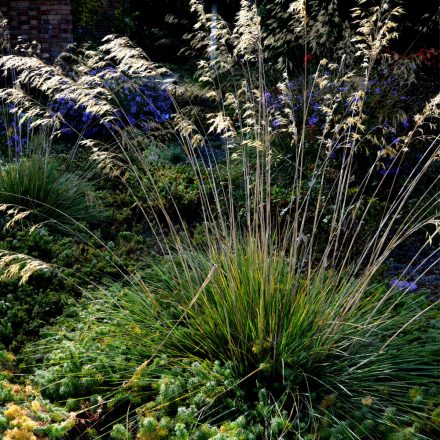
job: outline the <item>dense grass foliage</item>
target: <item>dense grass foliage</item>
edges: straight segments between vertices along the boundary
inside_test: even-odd
[[[423,417],[409,396],[418,392],[421,405],[434,405],[439,395],[435,385],[438,341],[432,321],[434,314],[424,311],[429,305],[423,295],[406,296],[398,288],[387,298],[387,288],[379,285],[371,286],[365,295],[358,296],[356,280],[343,279],[332,273],[315,274],[310,281],[293,278],[287,261],[275,253],[270,260],[250,244],[224,255],[221,249],[208,260],[204,255],[186,255],[191,264],[191,272],[173,271],[170,264],[153,267],[149,277],[150,285],[123,289],[116,287],[95,293],[87,301],[87,309],[78,316],[62,322],[63,335],[56,330],[35,347],[35,353],[47,353],[45,364],[36,372],[36,380],[46,396],[56,400],[114,390],[115,395],[107,403],[110,407],[127,399],[144,411],[152,414],[164,404],[173,406],[178,413],[195,404],[199,421],[215,427],[224,420],[225,398],[231,393],[239,406],[248,407],[251,414],[243,413],[244,419],[256,424],[249,432],[250,438],[258,438],[264,428],[255,421],[251,403],[267,395],[267,412],[273,404],[280,413],[282,429],[290,432],[316,435],[329,423],[343,430],[367,434],[371,429],[393,432],[393,424],[386,422],[386,414],[394,412],[397,416],[417,424],[419,434],[435,432],[431,414]],[[180,377],[189,364],[208,365],[216,361],[227,367],[229,387],[193,402],[191,380]],[[213,377],[208,374],[205,382],[198,378],[196,390],[203,395]],[[163,376],[170,376],[173,384],[165,395],[162,389]],[[229,402],[227,411],[238,416],[241,412]],[[362,411],[368,413],[368,423],[361,422],[358,418]],[[138,421],[130,422],[130,429],[136,429]]]
[[[103,218],[104,211],[100,209],[97,198],[93,199],[93,195],[90,184],[81,175],[67,172],[59,166],[55,159],[38,155],[34,155],[28,158],[20,159],[3,167],[0,176],[0,201],[4,209],[18,210],[24,219],[24,214],[36,216],[37,220],[45,222],[49,221],[59,226],[81,221],[90,222]]]

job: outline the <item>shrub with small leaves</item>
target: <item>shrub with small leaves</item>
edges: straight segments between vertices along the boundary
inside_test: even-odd
[[[38,392],[29,386],[24,386],[11,383],[4,379],[0,379],[0,434],[4,440],[28,439],[46,438],[57,439],[63,438],[75,425],[76,423],[75,415],[42,399]]]

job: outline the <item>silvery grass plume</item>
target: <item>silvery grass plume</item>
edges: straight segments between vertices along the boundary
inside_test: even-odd
[[[326,123],[318,137],[318,148],[311,175],[305,176],[303,169],[304,157],[308,147],[305,138],[305,116],[302,117],[302,127],[292,107],[288,79],[278,85],[284,106],[280,109],[271,108],[265,101],[264,96],[266,92],[264,67],[261,62],[261,43],[258,18],[255,7],[244,1],[237,23],[246,23],[228,34],[223,31],[217,40],[224,42],[217,47],[224,69],[241,72],[243,80],[234,83],[228,92],[213,92],[211,96],[223,105],[219,112],[209,116],[210,131],[222,136],[227,147],[228,160],[235,160],[240,157],[244,165],[244,181],[248,183],[251,172],[250,150],[256,153],[255,186],[247,185],[247,230],[251,231],[255,224],[268,232],[272,227],[270,216],[270,177],[272,164],[275,159],[272,147],[278,136],[289,135],[296,168],[291,203],[282,214],[293,213],[293,219],[289,219],[287,229],[294,233],[287,240],[294,243],[308,241],[301,265],[308,261],[307,266],[311,267],[324,208],[334,203],[328,244],[322,258],[324,266],[336,263],[338,250],[350,241],[344,267],[349,263],[351,250],[361,232],[360,225],[371,207],[364,204],[363,193],[372,182],[375,171],[384,157],[392,157],[395,164],[402,161],[416,138],[439,116],[439,96],[434,97],[416,117],[413,129],[405,136],[381,149],[361,183],[357,198],[349,198],[350,186],[353,178],[355,155],[365,141],[371,139],[370,134],[365,132],[365,115],[364,106],[371,73],[381,49],[393,38],[396,24],[390,20],[402,13],[401,8],[389,9],[377,7],[370,11],[373,19],[368,21],[359,8],[354,11],[355,17],[360,17],[357,36],[354,40],[361,66],[360,72],[345,71],[344,59],[338,64],[322,60],[311,80],[312,90],[324,89],[331,83],[337,92],[324,94],[320,108],[326,116]],[[421,199],[403,222],[400,214],[414,187],[439,154],[438,136],[426,137],[427,148],[420,162],[423,166],[420,174],[414,170],[400,190],[398,198],[387,206],[375,238],[367,247],[357,267],[361,267],[374,248],[374,256],[382,255],[382,262],[391,251],[388,240],[397,222],[402,221],[406,234],[396,236],[392,242],[394,247],[408,235],[420,227],[434,221],[432,214],[427,213],[427,205],[438,204],[437,193],[431,194],[432,199]],[[329,166],[332,157],[338,149],[343,152],[339,174],[328,194],[322,194],[312,209],[312,187],[323,188],[324,172]],[[221,74],[216,63],[200,62],[201,74],[200,81],[215,84]],[[209,16],[199,15],[199,25],[204,24],[205,33],[199,29],[194,44],[196,48],[204,47],[209,49]],[[199,145],[204,136],[186,125],[184,132],[187,152],[191,155],[193,145]],[[353,80],[359,87],[346,99],[337,87]],[[225,220],[234,229],[234,211],[232,207]],[[349,104],[344,114],[338,113],[338,107],[345,98]],[[306,219],[313,219],[312,232],[307,239]],[[305,8],[298,3],[292,12],[305,13]],[[308,113],[310,100],[304,99],[304,116]],[[211,214],[211,218],[221,218],[221,207],[217,204],[217,215]],[[384,182],[384,177],[373,194],[378,194]],[[234,48],[228,55],[220,51],[226,51],[229,44]],[[305,183],[310,189],[304,196],[302,187]],[[200,11],[200,4],[193,2],[195,11]],[[256,59],[253,73],[249,63]],[[417,219],[418,227],[414,226],[412,219]],[[184,125],[179,117],[179,129]],[[355,221],[361,212],[361,221]],[[252,226],[251,217],[255,222]]]
[[[18,112],[23,114],[22,122],[27,119],[29,112],[35,117],[42,107],[45,115],[47,111],[44,105],[24,91],[22,87],[27,87],[39,92],[48,99],[57,100],[63,98],[73,99],[77,104],[85,107],[86,111],[101,117],[105,121],[114,117],[114,107],[109,104],[110,97],[108,91],[100,85],[98,79],[85,76],[76,81],[66,77],[58,72],[56,68],[49,66],[37,58],[33,57],[23,57],[11,55],[0,58],[0,67],[5,74],[14,73],[14,89],[2,89],[2,97],[9,103],[15,106]],[[37,118],[36,123],[49,123],[54,119],[46,118],[42,121]]]
[[[137,48],[125,37],[107,37],[107,43],[101,47],[99,52],[86,51],[81,65],[77,66],[75,75],[65,76],[61,70],[46,64],[36,57],[24,57],[13,55],[3,56],[0,61],[0,67],[6,77],[12,76],[14,87],[2,90],[1,98],[8,103],[14,106],[14,111],[21,115],[20,124],[29,119],[33,120],[31,127],[48,124],[58,128],[62,119],[60,114],[55,114],[46,108],[47,102],[54,102],[65,99],[74,101],[77,108],[82,107],[87,112],[98,117],[103,125],[117,127],[114,122],[117,117],[116,112],[117,108],[113,105],[115,96],[111,89],[105,86],[106,81],[110,81],[122,73],[132,76],[155,77],[165,74],[167,70],[156,65],[147,59],[143,51]],[[104,68],[113,62],[117,64],[117,70],[109,70],[98,76],[90,73],[91,70]],[[128,86],[135,87],[134,83]]]
[[[40,271],[47,272],[52,269],[50,265],[42,261],[27,255],[0,250],[0,265],[1,275],[0,280],[7,280],[19,278],[19,285],[25,284],[33,274]]]

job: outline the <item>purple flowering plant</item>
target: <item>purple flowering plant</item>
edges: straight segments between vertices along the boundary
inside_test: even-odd
[[[390,281],[390,286],[401,290],[407,290],[412,292],[417,290],[418,286],[415,282],[400,280],[396,278]]]
[[[103,86],[111,91],[117,112],[118,119],[116,123],[119,128],[132,126],[145,132],[149,131],[153,125],[164,122],[170,119],[172,114],[172,102],[167,92],[158,79],[132,78],[116,71],[114,67],[109,66],[104,68],[89,71],[88,75],[99,77],[103,82]],[[58,113],[63,117],[64,123],[59,131],[61,135],[72,136],[80,135],[89,138],[98,138],[107,137],[113,128],[110,124],[102,123],[97,116],[87,111],[84,106],[76,104],[73,99],[61,98],[49,104],[50,111]],[[106,75],[111,72],[111,76]]]

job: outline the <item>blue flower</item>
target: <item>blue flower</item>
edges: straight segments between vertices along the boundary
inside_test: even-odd
[[[379,172],[379,174],[383,176],[387,175],[391,176],[392,175],[396,175],[400,173],[400,167],[396,167],[398,168],[391,168],[381,169]]]
[[[272,127],[275,129],[279,128],[281,124],[281,121],[278,119],[274,119],[272,122]]]
[[[318,121],[319,119],[317,115],[315,114],[313,115],[309,118],[307,122],[309,126],[315,125]]]
[[[82,116],[82,122],[87,123],[89,123],[91,120],[93,116],[92,114],[88,112],[84,112]]]
[[[417,290],[418,287],[416,283],[414,282],[400,280],[396,278],[390,281],[390,286],[399,289],[413,291]]]

